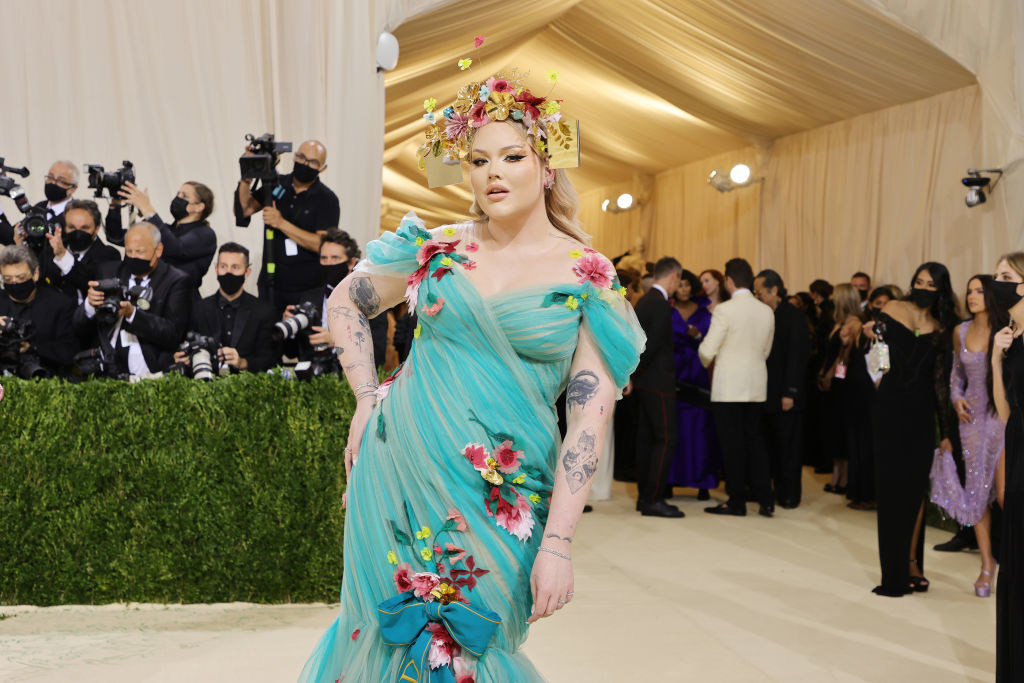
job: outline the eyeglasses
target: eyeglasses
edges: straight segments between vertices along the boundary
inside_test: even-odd
[[[319,160],[315,159],[311,159],[306,157],[301,153],[297,153],[293,156],[295,161],[309,166],[313,168],[319,168],[320,164]]]
[[[74,187],[74,184],[65,180],[61,178],[55,177],[50,174],[44,175],[44,180],[49,183],[54,183],[64,189],[69,189]]]

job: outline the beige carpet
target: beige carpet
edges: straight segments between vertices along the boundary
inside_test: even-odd
[[[832,681],[990,681],[994,671],[994,600],[974,598],[972,584],[978,573],[978,555],[927,552],[926,573],[933,583],[930,592],[897,599],[876,597],[868,591],[878,580],[873,513],[849,511],[837,496],[820,492],[824,480],[805,475],[805,503],[796,511],[780,511],[773,520],[758,517],[752,504],[748,518],[711,517],[693,497],[676,497],[688,517],[681,520],[643,518],[633,511],[632,488],[616,483],[613,498],[585,517],[574,545],[577,594],[572,606],[535,626],[525,648],[541,671],[553,682],[696,681],[785,681],[790,683]],[[200,683],[293,681],[313,645],[334,617],[335,608],[322,605],[272,606],[235,604],[190,606],[0,607],[0,678],[4,681],[156,681]],[[929,529],[928,547],[949,535]]]

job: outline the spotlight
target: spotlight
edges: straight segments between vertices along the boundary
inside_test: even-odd
[[[605,212],[607,212],[609,208],[609,205],[611,201],[610,199],[604,199],[601,205],[601,210]]]
[[[993,192],[1004,172],[1000,169],[990,169],[984,170],[968,169],[968,175],[961,179],[962,184],[969,188],[965,200],[967,207],[973,207],[986,202],[987,198],[985,191],[987,187],[989,193]],[[996,175],[995,180],[987,176]]]
[[[734,184],[721,169],[715,169],[708,175],[708,183],[717,190],[724,193],[732,190],[736,187]]]
[[[624,193],[619,195],[616,201],[617,207],[621,210],[627,210],[631,208],[634,200],[632,195],[628,193]]]
[[[729,177],[731,181],[737,185],[744,185],[750,180],[751,174],[751,170],[749,166],[742,164],[737,164],[730,170]]]

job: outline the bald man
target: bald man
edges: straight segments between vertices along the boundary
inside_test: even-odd
[[[45,208],[47,218],[56,220],[59,224],[63,226],[63,213],[67,205],[78,186],[79,178],[79,170],[75,164],[69,161],[62,160],[54,162],[44,177],[44,192],[46,199],[37,203],[35,208]],[[18,233],[0,206],[0,245],[8,245],[23,242],[23,234]]]
[[[165,370],[172,363],[172,354],[185,336],[191,313],[192,287],[188,274],[160,260],[163,250],[160,230],[153,223],[139,222],[130,227],[125,236],[125,258],[123,262],[105,263],[100,266],[97,279],[90,282],[86,299],[76,312],[74,320],[76,332],[80,338],[94,335],[93,340],[105,359],[114,361],[119,374],[141,376]],[[97,315],[97,311],[104,303],[106,295],[97,289],[98,280],[117,278],[123,286],[149,289],[148,306],[139,305],[130,298],[120,301],[116,314],[112,320]]]
[[[271,203],[265,207],[254,193],[256,183],[241,180],[235,192],[234,210],[238,227],[247,227],[253,214],[261,212],[266,231],[260,275],[258,282],[260,297],[273,305],[278,317],[288,305],[300,303],[301,293],[320,285],[318,252],[321,236],[329,229],[338,227],[340,214],[339,198],[319,179],[327,167],[327,150],[318,140],[306,140],[294,154],[293,173],[279,176],[272,182]],[[248,146],[245,153],[250,154]]]

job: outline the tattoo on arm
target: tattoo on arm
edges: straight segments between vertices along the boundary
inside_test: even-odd
[[[349,294],[352,301],[359,310],[367,317],[373,317],[377,315],[381,304],[381,300],[380,296],[373,285],[371,279],[367,277],[358,277],[353,279],[349,287]]]
[[[553,538],[559,540],[563,540],[570,543],[572,542],[572,537],[568,536],[561,536],[556,534],[550,533],[552,534],[546,534],[544,538]]]
[[[598,466],[598,454],[596,448],[596,435],[593,429],[587,429],[583,431],[574,447],[566,451],[562,458],[562,463],[567,483],[572,494],[577,493],[596,473]]]
[[[571,411],[574,407],[585,408],[587,404],[596,394],[600,384],[600,380],[595,373],[589,370],[580,370],[571,379],[568,384],[566,392],[567,409]]]

